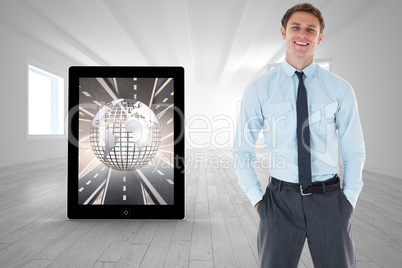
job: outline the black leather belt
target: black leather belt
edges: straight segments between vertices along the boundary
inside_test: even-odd
[[[336,190],[340,189],[340,182],[339,178],[336,174],[334,177],[328,180],[320,182],[313,182],[307,189],[303,189],[301,185],[296,183],[291,183],[279,180],[273,177],[271,177],[271,183],[277,187],[281,188],[279,189],[284,189],[292,191],[299,192],[304,196],[306,195],[317,194],[322,194],[326,192],[336,191]]]

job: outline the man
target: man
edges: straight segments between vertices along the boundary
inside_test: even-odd
[[[321,12],[312,5],[306,3],[295,5],[283,15],[281,32],[286,44],[286,59],[281,65],[253,81],[244,92],[233,152],[233,157],[240,185],[244,190],[260,216],[258,236],[258,250],[261,267],[297,267],[306,237],[315,267],[333,268],[355,267],[355,253],[354,244],[351,234],[351,216],[363,184],[362,171],[365,158],[365,151],[362,131],[355,97],[352,87],[343,79],[319,67],[314,61],[314,53],[317,46],[321,43],[325,24]],[[270,165],[270,182],[264,195],[253,164],[256,158],[255,145],[261,128],[263,132],[265,145],[271,156],[285,161],[273,161]],[[342,190],[339,182],[338,147],[339,137],[343,171]]]

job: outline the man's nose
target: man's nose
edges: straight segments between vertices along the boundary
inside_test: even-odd
[[[300,31],[299,32],[299,37],[303,38],[307,38],[308,32],[306,30],[302,30]]]

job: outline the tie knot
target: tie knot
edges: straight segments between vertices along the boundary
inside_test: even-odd
[[[299,81],[303,81],[303,77],[304,73],[303,72],[295,71],[295,72],[299,79]]]

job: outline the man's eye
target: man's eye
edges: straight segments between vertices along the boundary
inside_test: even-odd
[[[314,29],[310,28],[307,30],[310,32],[314,32]]]
[[[298,30],[299,28],[299,26],[293,26],[294,31],[295,30]]]

